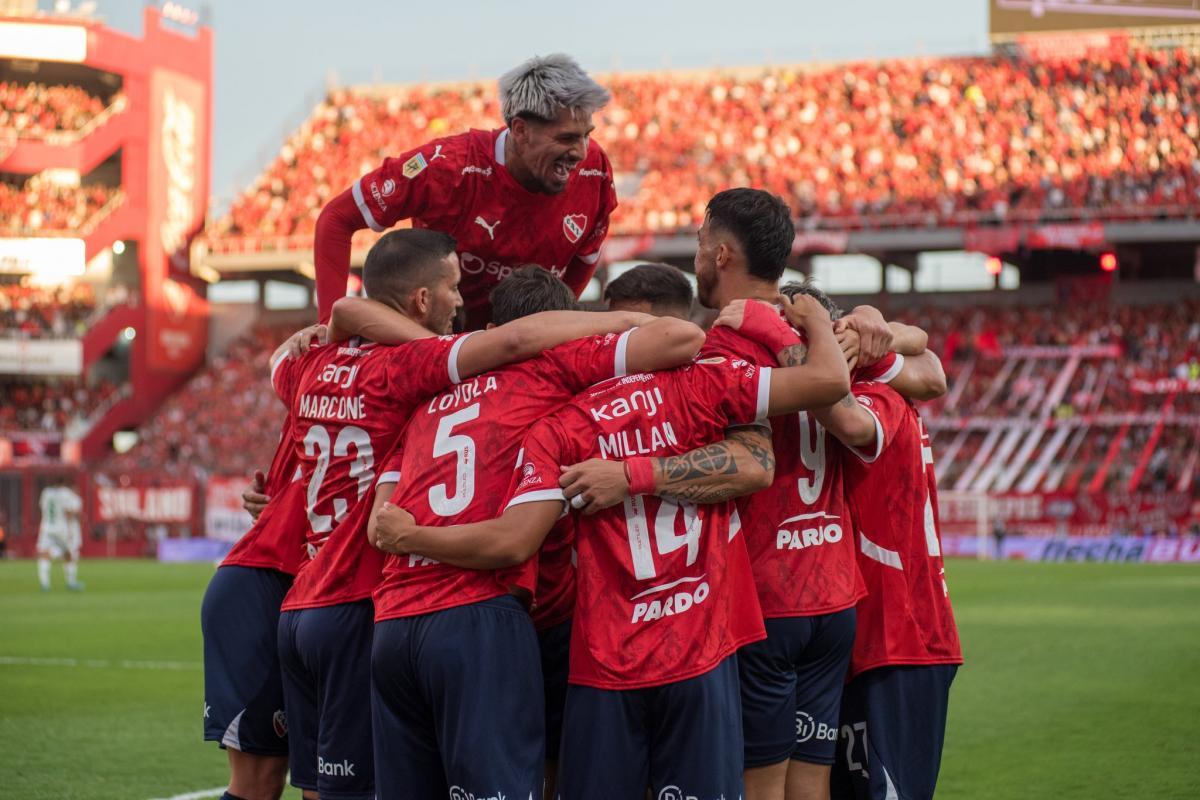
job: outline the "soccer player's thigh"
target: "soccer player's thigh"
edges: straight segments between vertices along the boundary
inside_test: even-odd
[[[655,696],[661,689],[612,690],[569,684],[564,714],[562,743],[557,775],[559,800],[645,800],[646,789],[650,784],[649,760],[651,748],[651,715]]]
[[[797,660],[807,641],[812,628],[809,618],[765,619],[767,639],[744,646],[739,650],[737,659],[741,697],[746,769],[758,769],[786,761],[795,749],[797,739],[796,670]]]
[[[291,582],[290,577],[273,570],[227,565],[218,569],[207,587],[201,609],[205,682],[204,711],[205,739],[245,753],[276,757],[288,754],[288,732],[277,643],[279,608]]]
[[[430,693],[445,775],[451,797],[539,797],[542,788],[545,740],[542,673],[536,632],[528,613],[514,597],[507,595],[429,614],[426,632],[419,644],[416,669]]]
[[[882,667],[862,673],[849,684],[844,699],[841,750],[835,771],[834,796],[876,800],[897,796],[914,800],[933,797],[941,759],[949,690],[957,667],[946,665]],[[847,785],[854,787],[852,794],[845,794]]]
[[[302,626],[310,609],[281,612],[278,626],[278,652],[285,709],[288,723],[290,783],[295,787],[314,792],[318,790],[318,764],[317,743],[320,727],[316,673],[315,665],[300,648]]]
[[[545,716],[545,759],[549,762],[558,762],[561,742],[569,672],[569,651],[572,623],[568,620],[538,632],[544,690]]]
[[[376,795],[379,800],[405,800],[412,798],[444,798],[448,795],[432,708],[414,657],[417,645],[426,634],[428,615],[385,620],[376,623],[372,646],[371,710],[373,731]]]
[[[305,610],[297,641],[302,652],[315,654],[317,662],[317,701],[319,720],[317,743],[318,790],[321,797],[336,800],[374,800],[374,756],[370,713],[371,691],[371,655],[374,626],[374,610],[370,599],[355,602]]]
[[[795,760],[812,764],[830,765],[834,763],[838,736],[840,708],[856,632],[856,610],[852,607],[842,611],[810,618],[812,630],[796,668],[797,684],[794,711],[795,747],[790,757]]]
[[[650,716],[651,733],[650,785],[656,800],[680,800],[691,796],[709,798],[743,796],[743,744],[737,655],[732,655],[702,675],[657,688]]]

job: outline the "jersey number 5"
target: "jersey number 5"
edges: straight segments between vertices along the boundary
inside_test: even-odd
[[[439,419],[432,454],[434,458],[454,454],[457,460],[453,496],[448,493],[446,484],[438,484],[428,490],[428,499],[431,510],[440,516],[447,517],[457,515],[466,509],[473,499],[475,488],[475,469],[477,449],[472,438],[468,435],[451,433],[454,427],[477,419],[480,413],[480,403],[474,404]]]

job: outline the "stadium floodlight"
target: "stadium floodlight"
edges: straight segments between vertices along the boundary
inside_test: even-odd
[[[989,256],[985,262],[985,269],[990,275],[997,276],[1001,274],[1003,265],[1001,258],[994,256]]]
[[[1099,264],[1102,271],[1109,272],[1115,272],[1118,266],[1118,260],[1116,254],[1112,252],[1105,252],[1100,255]]]

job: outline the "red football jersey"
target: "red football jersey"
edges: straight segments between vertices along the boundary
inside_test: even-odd
[[[305,532],[308,526],[305,509],[303,485],[297,480],[299,467],[291,441],[292,418],[288,416],[281,431],[280,442],[266,475],[264,492],[271,500],[248,531],[238,540],[222,562],[222,566],[240,566],[272,569],[295,576],[304,560]]]
[[[591,140],[587,154],[560,194],[542,194],[528,191],[513,178],[505,165],[506,128],[490,131],[477,130],[432,141],[395,158],[387,158],[379,168],[363,176],[352,187],[353,197],[367,227],[380,232],[405,219],[412,219],[414,227],[436,229],[456,238],[462,273],[461,289],[469,329],[482,327],[492,318],[488,296],[495,285],[515,269],[528,264],[539,264],[564,280],[578,296],[587,285],[595,269],[611,215],[617,204],[612,168],[600,145]],[[326,312],[322,297],[322,319]]]
[[[857,606],[857,632],[850,670],[851,677],[870,669],[888,665],[961,664],[963,660],[946,581],[939,534],[936,483],[930,439],[914,406],[881,382],[868,381],[853,384],[854,395],[877,419],[878,447],[864,458],[845,458],[845,472],[848,501],[856,524],[859,564],[869,592]]]
[[[349,512],[371,502],[379,465],[395,446],[407,418],[420,401],[458,380],[457,353],[466,336],[448,336],[416,340],[396,347],[373,344],[333,344],[311,350],[299,359],[282,357],[272,370],[272,382],[294,418],[291,442],[301,469],[299,480],[305,487],[308,551],[314,558],[339,536],[351,542],[338,541],[333,552],[302,567],[284,603],[284,609],[330,605],[369,597],[378,579],[378,564],[372,573],[357,563],[363,551],[371,551],[363,529],[348,532],[345,522],[356,518]]]
[[[736,510],[731,502],[701,505],[650,496],[636,496],[590,517],[575,514],[577,565],[576,607],[570,650],[570,683],[609,689],[631,689],[682,681],[710,670],[739,647],[766,636]],[[763,420],[768,405],[770,372],[740,360],[707,359],[673,371],[634,375],[605,382],[577,397],[555,416],[538,424],[526,439],[523,462],[515,473],[509,504],[564,498],[559,485],[560,467],[594,457],[610,459],[676,455],[721,438],[726,427]]]
[[[764,617],[771,618],[826,614],[852,607],[866,591],[856,564],[850,515],[844,499],[842,465],[846,450],[807,412],[803,412],[770,419],[776,462],[774,482],[767,489],[737,500]],[[760,365],[774,365],[776,356],[763,345],[725,326],[714,327],[707,336],[704,352],[744,358]],[[888,381],[898,373],[904,359],[892,354],[861,372],[870,377],[881,376]]]
[[[570,619],[574,614],[576,586],[575,565],[575,529],[574,518],[568,515],[559,520],[544,541],[538,555],[535,601],[531,614],[535,629],[539,631],[546,630]]]
[[[600,381],[624,374],[628,332],[580,339],[544,352],[540,357],[476,376],[425,401],[413,414],[406,429],[398,482],[391,502],[409,511],[419,525],[446,526],[493,519],[501,512],[514,466],[520,462],[521,440],[535,422],[557,411],[579,392]],[[374,593],[377,621],[426,613],[477,602],[506,594],[510,585],[520,586],[534,595],[537,558],[514,570],[484,571],[463,569],[412,554],[387,557],[383,580]]]

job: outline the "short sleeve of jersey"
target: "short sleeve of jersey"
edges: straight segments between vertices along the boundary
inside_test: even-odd
[[[527,435],[523,443],[520,461],[513,476],[508,494],[507,507],[524,503],[557,500],[565,503],[565,498],[559,484],[560,466],[569,454],[569,446],[556,419],[552,418],[539,422]]]
[[[352,187],[352,195],[365,223],[374,231],[381,232],[395,225],[399,220],[419,216],[426,217],[435,215],[438,211],[452,206],[461,181],[469,140],[467,134],[435,140],[393,158],[386,158],[379,168],[362,176]]]
[[[271,367],[271,381],[275,393],[284,404],[290,407],[296,391],[300,370],[300,360],[292,357],[285,352],[277,356]]]
[[[390,348],[388,356],[390,395],[396,402],[414,402],[440,391],[450,384],[458,384],[461,379],[457,365],[458,355],[462,345],[473,333],[443,336],[416,340]]]
[[[890,383],[900,372],[904,365],[904,355],[890,352],[880,360],[869,366],[855,369],[851,377],[852,382],[867,381],[875,381],[883,383]]]
[[[618,205],[618,201],[613,178],[613,169],[607,155],[601,152],[602,168],[605,174],[601,200],[596,219],[596,224],[577,252],[577,258],[588,264],[595,264],[599,260],[601,247],[607,235],[611,215]]]
[[[852,447],[848,448],[866,464],[875,461],[893,439],[905,418],[907,403],[895,390],[878,381],[861,381],[852,384],[852,392],[856,399],[874,418],[876,426],[876,439],[873,451],[868,452]]]
[[[730,425],[742,425],[765,422],[769,407],[770,385],[772,369],[768,367],[760,367],[738,358],[717,357],[696,361],[697,375],[692,384],[692,391],[697,403],[712,408],[720,408],[727,417]]]
[[[612,333],[584,338],[565,343],[543,353],[542,358],[550,369],[554,369],[557,382],[574,394],[602,381],[615,377],[622,377],[628,374],[626,356],[629,338],[633,330],[618,334]]]
[[[386,484],[399,482],[401,475],[401,469],[403,457],[403,451],[400,445],[404,439],[403,434],[398,443],[387,456],[380,463],[379,477],[376,481],[376,487]]]

